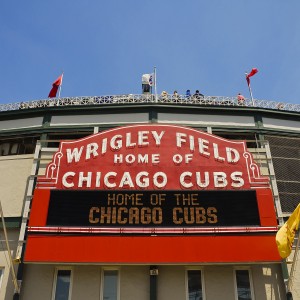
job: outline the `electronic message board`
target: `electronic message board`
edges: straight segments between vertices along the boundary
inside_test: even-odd
[[[50,198],[47,221],[47,226],[77,226],[100,227],[188,227],[211,226],[215,227],[220,226],[259,226],[260,222],[255,190],[233,191],[150,191],[83,191],[52,190]]]

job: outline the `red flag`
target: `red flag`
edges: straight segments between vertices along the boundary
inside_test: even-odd
[[[61,75],[53,82],[51,91],[49,93],[48,97],[51,98],[55,98],[59,87],[62,83],[63,74]]]
[[[251,77],[257,73],[259,71],[255,68],[254,67],[248,75],[246,72],[246,78],[248,86],[250,86],[250,77]]]

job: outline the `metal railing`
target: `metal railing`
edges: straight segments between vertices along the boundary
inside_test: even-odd
[[[63,106],[85,106],[89,105],[114,104],[128,104],[132,103],[136,104],[143,103],[178,104],[191,104],[205,106],[213,105],[216,106],[238,106],[262,108],[287,111],[300,112],[300,104],[291,104],[282,102],[265,100],[258,100],[256,99],[252,100],[247,98],[243,101],[238,102],[237,97],[211,96],[192,96],[188,97],[183,95],[174,96],[172,95],[162,96],[150,94],[149,95],[141,94],[128,94],[124,95],[94,96],[71,97],[57,98],[52,98],[22,102],[18,102],[7,104],[0,104],[0,111],[10,111],[22,109],[30,109],[46,107]]]

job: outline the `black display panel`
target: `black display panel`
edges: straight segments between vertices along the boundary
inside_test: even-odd
[[[59,190],[52,190],[51,192],[47,220],[47,226],[113,227],[206,227],[229,226],[259,226],[260,222],[256,194],[255,190],[237,191],[101,191],[97,190],[89,191],[79,190],[75,191]]]

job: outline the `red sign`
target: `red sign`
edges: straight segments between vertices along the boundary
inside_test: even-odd
[[[244,141],[231,141],[194,129],[177,126],[152,124],[122,127],[95,134],[76,141],[62,141],[59,148],[46,170],[45,176],[38,178],[31,208],[25,255],[25,262],[80,263],[142,263],[184,263],[243,262],[280,262],[275,239],[277,223],[272,194],[268,178],[260,175],[259,169],[248,150]]]
[[[65,141],[61,142],[59,150],[55,155],[52,162],[47,169],[46,176],[38,180],[38,188],[72,189],[131,190],[182,190],[246,189],[269,186],[268,178],[260,176],[259,167],[254,163],[252,155],[248,152],[245,141],[231,141],[197,130],[177,126],[165,125],[135,125],[106,131],[75,141],[69,142]]]

